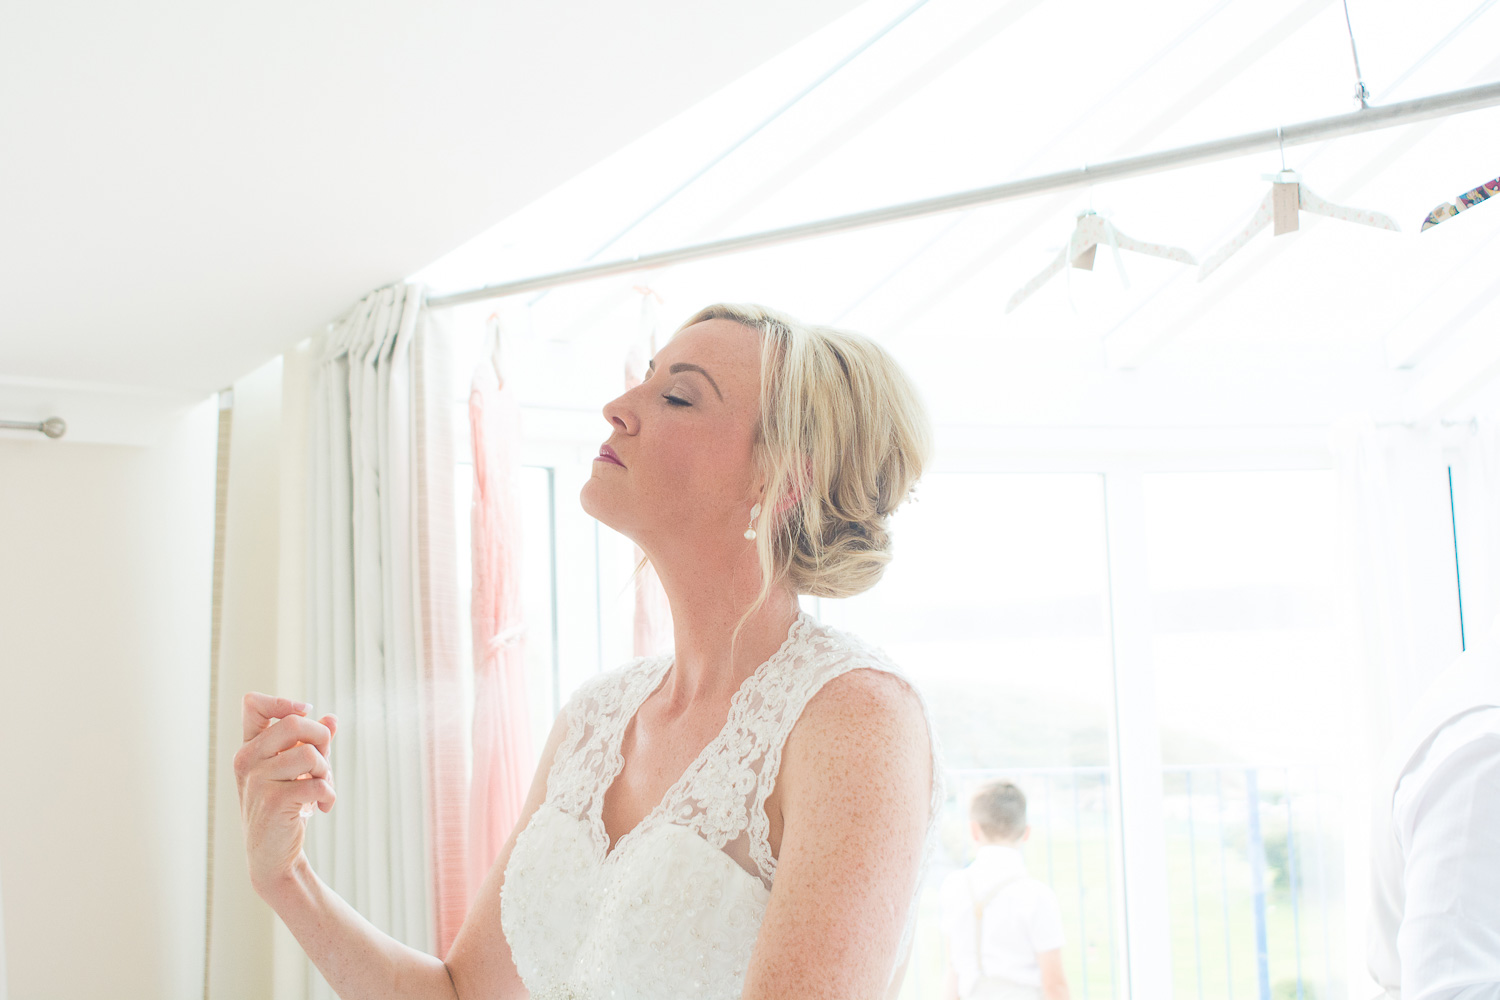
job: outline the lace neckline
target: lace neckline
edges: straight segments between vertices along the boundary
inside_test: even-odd
[[[725,723],[713,739],[708,742],[649,812],[611,846],[602,815],[604,800],[623,770],[624,762],[621,750],[625,731],[646,700],[659,689],[675,659],[675,654],[666,654],[641,686],[641,694],[619,716],[605,746],[607,764],[600,788],[589,810],[589,818],[601,864],[609,863],[619,855],[625,846],[656,824],[660,816],[667,812],[671,803],[684,792],[695,775],[716,752],[721,743],[737,730],[749,696],[771,671],[789,658],[800,640],[816,623],[809,613],[800,608],[781,646],[745,679],[732,695]]]

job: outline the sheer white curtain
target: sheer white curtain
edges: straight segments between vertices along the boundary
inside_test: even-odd
[[[432,331],[419,287],[402,285],[376,291],[313,345],[309,417],[306,644],[307,693],[317,713],[334,712],[341,722],[331,757],[340,797],[331,815],[316,813],[309,820],[308,854],[318,875],[375,925],[413,947],[436,953],[440,940],[452,940],[440,925],[445,899],[464,888],[464,737],[458,649],[461,634],[454,549],[453,432],[445,339]],[[314,970],[310,996],[332,996]]]
[[[1381,754],[1403,705],[1411,704],[1428,681],[1461,652],[1458,589],[1448,471],[1455,433],[1441,426],[1413,427],[1367,425],[1343,428],[1336,438],[1347,569],[1355,602],[1354,616],[1365,669],[1360,691],[1364,699],[1366,753]]]
[[[1455,516],[1459,573],[1462,583],[1462,607],[1466,638],[1470,644],[1486,630],[1500,612],[1500,425],[1493,423],[1477,423],[1466,428],[1453,463]]]
[[[1341,780],[1344,820],[1347,973],[1352,995],[1373,995],[1377,990],[1365,968],[1370,872],[1369,837],[1375,771],[1403,711],[1461,651],[1458,579],[1449,478],[1458,432],[1441,426],[1378,426],[1367,422],[1339,427],[1332,438],[1338,471],[1350,641],[1357,655],[1349,657],[1345,731],[1351,734]]]

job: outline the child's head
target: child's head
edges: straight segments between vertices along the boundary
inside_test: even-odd
[[[1027,821],[1025,796],[1016,785],[1008,781],[994,781],[981,786],[972,797],[970,807],[971,831],[976,839],[986,844],[1015,844],[1026,839],[1029,832]]]

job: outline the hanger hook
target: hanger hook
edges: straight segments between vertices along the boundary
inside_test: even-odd
[[[1278,125],[1276,131],[1278,142],[1278,148],[1280,153],[1281,169],[1284,173],[1286,170],[1282,127]]]

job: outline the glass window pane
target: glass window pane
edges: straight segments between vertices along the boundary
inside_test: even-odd
[[[521,553],[522,612],[525,625],[525,673],[533,759],[529,762],[528,771],[534,770],[554,717],[553,707],[555,664],[553,641],[554,623],[552,572],[551,483],[552,469],[538,466],[526,466],[521,469],[519,484],[519,508],[523,546]]]
[[[1331,471],[1156,474],[1145,477],[1157,709],[1161,728],[1175,996],[1182,998],[1326,997],[1342,990],[1335,978],[1342,961],[1340,812],[1332,766],[1342,742],[1339,678],[1344,666],[1337,617],[1335,482]]]
[[[1050,884],[1058,899],[1064,926],[1063,956],[1072,996],[1093,999],[1124,995],[1115,973],[1115,958],[1123,943],[1115,914],[1119,895],[1113,839],[1115,788],[1109,753],[1112,678],[1102,480],[1094,475],[948,474],[925,475],[916,498],[892,517],[894,557],[879,585],[865,594],[842,600],[822,600],[810,608],[835,627],[850,630],[884,649],[925,694],[946,759],[950,796],[941,821],[941,846],[920,897],[918,937],[902,997],[940,997],[947,963],[936,921],[937,890],[944,878],[974,857],[967,815],[968,797],[980,783],[999,777],[1014,781],[1026,793],[1031,834],[1024,847],[1029,874]]]

